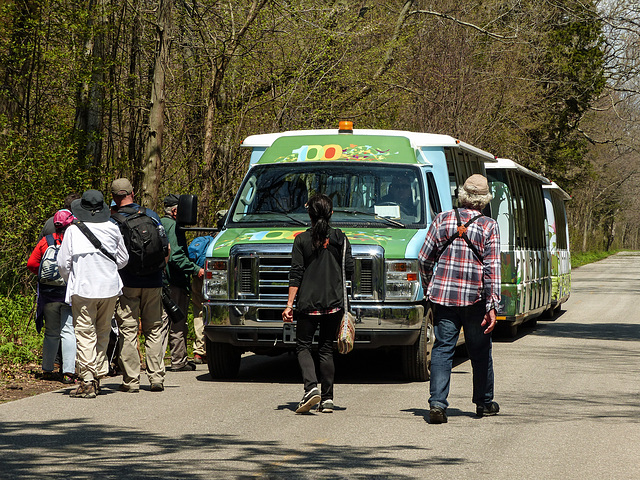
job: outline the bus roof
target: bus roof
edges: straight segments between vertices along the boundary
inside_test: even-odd
[[[414,132],[395,130],[361,129],[353,129],[353,133],[342,133],[339,135],[360,135],[406,137],[413,148],[428,147],[456,147],[473,152],[484,158],[484,162],[495,162],[495,156],[485,151],[447,135]],[[241,146],[250,148],[257,147],[265,148],[271,146],[276,139],[287,136],[311,136],[334,135],[340,133],[335,129],[318,129],[316,130],[298,130],[275,133],[259,134],[248,136],[243,142]]]
[[[558,193],[562,198],[562,199],[566,201],[571,200],[571,196],[554,182],[552,181],[550,185],[543,185],[543,189],[548,189]]]
[[[549,185],[549,187],[552,183],[549,179],[528,169],[512,160],[504,158],[498,158],[496,162],[494,163],[485,164],[485,168],[488,170],[506,169],[515,170],[520,172],[528,176],[536,179],[541,182],[544,186]]]

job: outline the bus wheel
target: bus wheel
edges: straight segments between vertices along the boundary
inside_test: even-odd
[[[553,307],[546,309],[542,316],[545,320],[547,320],[551,321],[555,320],[555,308]]]
[[[422,382],[430,380],[431,353],[435,337],[433,327],[433,310],[429,308],[422,324],[419,337],[413,345],[402,347],[402,365],[405,378],[410,381],[417,381]]]
[[[214,342],[205,337],[208,367],[210,375],[214,379],[230,379],[238,376],[241,360],[241,351],[229,344]]]

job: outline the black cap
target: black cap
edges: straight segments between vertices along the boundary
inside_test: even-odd
[[[165,207],[169,207],[178,205],[179,201],[179,196],[175,194],[168,194],[164,199],[164,205]]]

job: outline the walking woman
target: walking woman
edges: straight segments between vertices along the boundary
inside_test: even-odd
[[[282,315],[284,322],[292,322],[294,299],[296,303],[296,336],[297,340],[296,351],[303,378],[305,393],[297,408],[295,413],[304,413],[320,402],[319,412],[333,413],[333,386],[335,369],[333,359],[333,345],[344,308],[342,273],[342,256],[343,246],[346,241],[346,253],[345,262],[346,278],[350,278],[353,272],[353,261],[349,241],[341,230],[330,227],[329,223],[333,210],[331,198],[323,194],[311,196],[307,205],[312,227],[295,237],[292,254],[292,264],[289,277],[289,292],[287,306]],[[319,325],[318,353],[321,388],[319,390],[315,364],[311,351],[313,337]]]
[[[44,334],[42,363],[43,379],[52,380],[57,377],[53,371],[55,358],[61,343],[62,359],[62,384],[74,384],[75,378],[76,341],[71,308],[65,301],[66,285],[61,280],[55,285],[42,280],[38,285],[38,293],[36,323],[36,329],[39,333],[44,323]],[[50,246],[60,245],[64,236],[64,232],[74,219],[73,214],[67,209],[57,211],[53,218],[55,229],[54,233],[43,237],[36,246],[28,260],[27,267],[33,273],[38,275],[45,253]]]

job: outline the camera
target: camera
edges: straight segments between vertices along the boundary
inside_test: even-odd
[[[162,294],[161,294],[163,306],[165,311],[172,322],[175,323],[182,321],[185,317],[184,313],[181,309],[173,300],[170,295],[170,290],[169,286],[165,285],[162,288]]]

